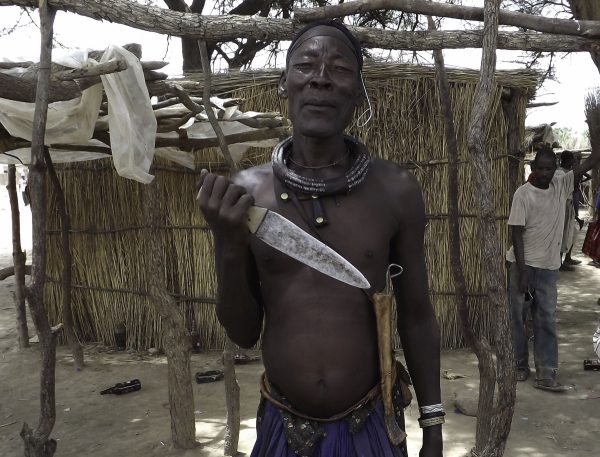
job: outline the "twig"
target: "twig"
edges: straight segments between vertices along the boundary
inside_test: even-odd
[[[526,105],[526,108],[534,108],[539,107],[552,106],[557,104],[560,102],[545,102],[543,103],[531,103]]]
[[[82,69],[74,69],[57,73],[56,72],[51,78],[63,81],[72,81],[72,80],[88,78],[119,72],[126,70],[128,66],[126,62],[121,60],[109,61],[90,68]]]
[[[0,428],[12,425],[17,423],[19,421],[14,421],[12,422],[0,425]]]
[[[217,137],[221,151],[223,155],[230,167],[232,173],[239,171],[238,165],[234,162],[227,145],[227,142],[210,104],[211,78],[211,72],[210,63],[207,51],[206,42],[198,40],[198,44],[201,56],[204,79],[203,98],[206,113]]]

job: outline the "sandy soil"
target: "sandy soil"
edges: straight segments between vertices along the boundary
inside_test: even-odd
[[[151,356],[144,352],[115,352],[99,343],[85,346],[85,370],[76,373],[67,347],[58,347],[56,378],[56,422],[51,436],[59,441],[57,455],[108,457],[123,455],[131,457],[172,455],[178,457],[223,455],[225,408],[223,383],[193,384],[198,448],[187,452],[170,450],[170,423],[167,395],[166,359],[163,355]],[[516,409],[505,456],[551,457],[559,455],[569,457],[593,455],[600,437],[600,372],[582,371],[582,359],[593,358],[591,337],[600,319],[600,307],[596,303],[600,295],[600,270],[588,265],[588,259],[576,254],[583,262],[576,271],[563,273],[559,286],[558,320],[560,363],[559,380],[569,388],[563,395],[533,389],[532,378],[518,385]],[[39,349],[35,343],[30,349],[19,351],[16,342],[14,306],[11,292],[14,288],[13,278],[0,282],[0,456],[23,456],[19,434],[23,421],[35,427],[39,413]],[[444,427],[445,453],[447,457],[466,456],[474,441],[476,419],[454,411],[454,391],[464,386],[478,388],[477,360],[467,349],[442,351],[442,369],[469,376],[455,380],[441,379],[444,407],[449,413]],[[242,455],[249,455],[255,438],[254,418],[259,396],[258,380],[263,367],[259,363],[237,367],[241,391],[242,428],[239,449]],[[0,188],[0,268],[11,265],[10,214],[6,190]],[[410,456],[417,456],[420,445],[420,433],[417,423],[418,411],[415,402],[406,412]],[[123,396],[100,396],[99,391],[118,382],[136,378],[141,379],[142,391]],[[220,353],[215,350],[192,355],[192,373],[220,368]],[[29,209],[22,209],[24,248],[30,251],[31,243]],[[585,228],[580,234],[576,250],[580,249]],[[30,335],[35,333],[30,321]]]

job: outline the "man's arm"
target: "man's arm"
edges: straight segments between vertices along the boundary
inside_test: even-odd
[[[522,293],[526,293],[528,288],[528,276],[524,256],[523,234],[524,226],[512,225],[512,237],[514,253],[519,274],[519,291]]]
[[[404,270],[402,274],[394,279],[394,288],[398,312],[398,329],[407,364],[413,383],[419,406],[427,406],[441,403],[440,377],[440,334],[435,314],[429,298],[427,273],[423,246],[425,222],[425,211],[419,183],[413,175],[405,171],[400,180],[403,184],[402,201],[403,206],[400,221],[400,230],[392,243],[390,261],[401,265]],[[441,456],[443,446],[441,424],[423,428],[423,446],[420,456]]]
[[[213,233],[217,282],[217,302],[216,311],[219,321],[225,328],[230,339],[240,346],[248,348],[254,345],[259,339],[263,317],[263,309],[261,304],[255,263],[249,248],[249,233],[246,223],[246,212],[254,202],[254,198],[246,192],[246,189],[221,176],[210,174],[204,169],[196,188],[200,190],[198,204]]]
[[[593,148],[592,152],[588,158],[582,163],[573,168],[574,182],[578,182],[584,175],[587,172],[593,169],[600,161],[600,148]]]

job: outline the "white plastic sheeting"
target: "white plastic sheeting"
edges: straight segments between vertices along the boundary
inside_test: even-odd
[[[82,96],[76,99],[66,101],[51,103],[48,108],[47,124],[45,136],[45,144],[82,144],[92,137],[102,98],[102,84],[97,84],[83,91]],[[35,104],[8,100],[0,98],[0,122],[12,136],[31,141],[33,126],[33,120]],[[81,50],[72,53],[68,56],[55,58],[53,62],[71,68],[88,68],[98,64],[92,59],[88,59],[88,50]],[[4,72],[11,74],[17,74],[24,69],[12,69]]]
[[[49,105],[45,144],[76,144],[87,145],[93,134],[102,98],[103,85],[108,99],[109,107],[109,121],[113,160],[119,175],[145,183],[152,182],[153,176],[148,173],[154,154],[154,142],[156,134],[156,123],[140,62],[133,54],[118,46],[109,46],[102,56],[100,63],[116,60],[125,60],[129,68],[122,72],[101,76],[103,83],[95,85],[83,91],[82,96],[76,99],[62,102],[56,102]],[[12,136],[31,141],[35,104],[0,99],[0,122]],[[54,58],[53,62],[71,68],[88,68],[99,63],[88,57],[88,50],[80,50],[63,57]],[[87,160],[105,156],[82,151],[63,151],[59,154],[52,150],[52,157],[64,162],[70,154],[72,161]],[[29,163],[28,150],[11,151],[25,163]],[[7,155],[2,155],[2,162],[11,163],[16,160]],[[19,69],[7,71],[11,73],[18,73]]]
[[[144,183],[150,183],[154,177],[148,173],[154,154],[154,145],[156,134],[156,121],[145,82],[142,68],[140,62],[133,54],[118,46],[109,46],[102,56],[100,63],[104,63],[112,60],[125,60],[129,66],[126,71],[101,76],[109,107],[109,125],[112,151],[114,164],[119,175]]]
[[[106,147],[109,154],[112,148],[113,161],[119,175],[145,183],[152,182],[153,176],[148,173],[154,154],[161,156],[190,168],[195,169],[194,155],[173,147],[154,149],[155,138],[179,138],[177,132],[156,135],[157,117],[188,114],[189,110],[180,104],[153,111],[140,62],[133,54],[118,46],[109,46],[104,53],[100,63],[116,60],[127,61],[128,69],[121,72],[100,76],[103,83],[84,90],[78,99],[50,104],[45,139],[46,145],[63,144]],[[0,99],[0,122],[12,136],[30,141],[33,125],[34,104]],[[278,113],[241,112],[236,105],[224,107],[229,100],[211,97],[212,108],[225,135],[247,132],[255,129],[234,121],[253,118],[278,117]],[[201,112],[179,128],[187,130],[188,138],[203,139],[216,137],[205,112]],[[71,162],[106,158],[106,154],[84,151],[68,151],[51,148],[50,153],[54,162]],[[53,57],[55,63],[71,68],[87,68],[99,64],[88,56],[88,50],[80,50],[63,57]],[[229,145],[229,149],[234,161],[238,163],[249,147],[274,147],[279,140],[274,138]],[[0,163],[29,163],[31,153],[29,147],[0,154]],[[94,129],[110,130],[111,148],[92,139]],[[101,101],[103,86],[109,103],[109,115],[99,118],[98,114]],[[13,74],[23,73],[24,69],[15,68],[10,70],[0,70]]]

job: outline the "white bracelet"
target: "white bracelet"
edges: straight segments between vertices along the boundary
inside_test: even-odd
[[[434,405],[424,406],[419,408],[420,414],[422,416],[425,414],[435,413],[440,412],[444,413],[443,405],[441,404],[436,404]]]
[[[418,420],[420,428],[422,428],[443,424],[445,423],[445,420],[443,416],[439,416],[441,417],[434,417],[434,418]]]

